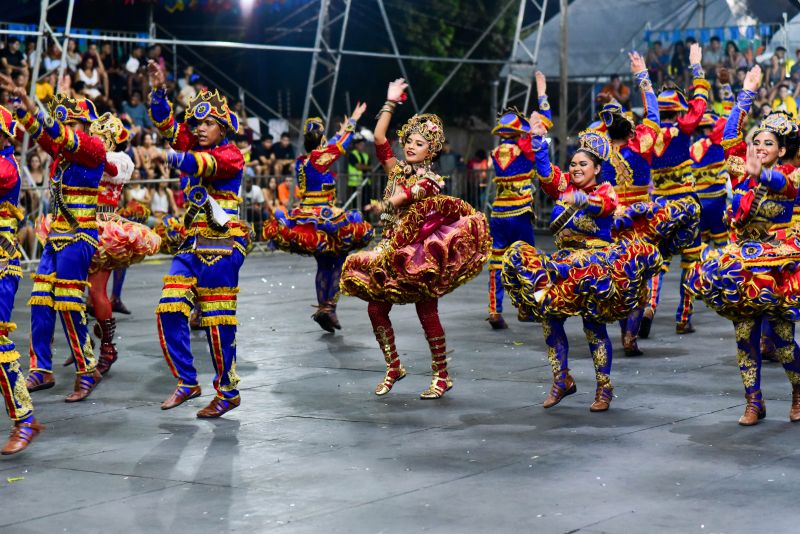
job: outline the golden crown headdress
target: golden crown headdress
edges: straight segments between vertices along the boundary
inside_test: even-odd
[[[116,146],[123,144],[130,138],[130,132],[119,118],[108,112],[102,115],[95,121],[91,125],[89,130],[91,134],[102,138],[107,145],[110,144]]]
[[[185,120],[191,127],[195,127],[198,122],[210,117],[214,119],[227,129],[233,132],[239,131],[239,123],[238,118],[234,112],[229,108],[227,98],[219,93],[217,89],[213,91],[203,90],[190,100],[188,107],[185,113]]]
[[[604,134],[595,130],[584,130],[579,135],[579,150],[584,150],[596,156],[603,161],[607,161],[611,153],[611,145],[608,137]]]
[[[324,124],[323,120],[319,117],[310,117],[305,120],[304,126],[304,132],[308,132],[316,130],[324,131]]]
[[[430,143],[431,156],[434,156],[442,150],[445,140],[443,125],[441,120],[436,114],[420,114],[412,116],[397,133],[403,143],[411,134],[417,133]]]
[[[767,131],[779,136],[783,137],[792,133],[798,132],[798,126],[790,114],[783,111],[774,111],[764,118],[756,129],[754,135],[764,131]]]

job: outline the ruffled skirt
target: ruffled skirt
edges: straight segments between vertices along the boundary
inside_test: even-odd
[[[793,321],[800,321],[800,235],[792,231],[788,233],[780,232],[774,241],[766,242],[745,240],[731,243],[720,249],[705,249],[701,261],[694,263],[685,284],[687,289],[705,302],[707,306],[722,316],[732,320],[765,316]]]
[[[361,252],[348,256],[343,267],[340,286],[342,293],[368,301],[404,304],[419,302],[441,297],[478,275],[487,261],[492,245],[486,218],[462,200],[444,195],[437,195],[412,204],[400,215],[396,226],[389,230],[374,250]]]
[[[590,248],[564,248],[551,255],[544,254],[534,247],[522,241],[515,242],[506,252],[503,259],[502,282],[514,306],[521,310],[521,314],[539,322],[551,318],[561,318],[578,315],[600,322],[606,323],[624,318],[634,309],[642,305],[648,297],[647,281],[657,274],[662,265],[662,258],[655,245],[643,240],[627,240],[623,239],[604,247]]]
[[[630,240],[641,239],[658,246],[660,252],[664,257],[668,258],[693,245],[698,237],[701,208],[698,202],[690,196],[674,200],[659,198],[645,202],[636,202],[627,206],[620,206],[615,214],[613,236],[617,239],[625,239]]]
[[[289,252],[306,255],[323,254],[343,255],[350,251],[363,248],[369,244],[373,235],[373,227],[364,220],[360,212],[356,210],[345,211],[334,207],[301,207],[293,209],[288,216],[281,212],[276,212],[275,217],[266,222],[263,229],[263,239],[267,241],[271,240],[280,248]]]

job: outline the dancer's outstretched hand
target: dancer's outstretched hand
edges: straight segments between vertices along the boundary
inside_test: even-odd
[[[401,102],[405,100],[405,92],[408,86],[407,82],[403,78],[399,78],[391,82],[390,81],[387,91],[387,100],[395,102]]]
[[[535,71],[535,79],[537,91],[537,95],[540,96],[546,95],[547,86],[546,82],[546,78],[544,74],[540,71]]]
[[[147,65],[147,69],[150,87],[154,89],[160,89],[166,85],[166,80],[164,72],[158,64],[153,60],[149,60]]]
[[[746,157],[745,168],[748,175],[752,177],[758,178],[761,176],[762,166],[762,162],[757,156],[755,148],[752,144],[748,144],[746,153]]]
[[[690,47],[689,56],[690,65],[697,65],[701,64],[702,58],[702,47],[697,43],[693,43]]]
[[[756,65],[748,71],[745,77],[743,84],[743,88],[752,92],[757,92],[761,84],[762,74],[761,67],[758,65]]]
[[[634,51],[629,53],[630,65],[630,69],[632,74],[636,74],[646,70],[646,65],[644,60],[640,54],[636,51]]]
[[[357,102],[356,106],[351,115],[351,119],[357,122],[363,115],[367,108],[366,103]]]

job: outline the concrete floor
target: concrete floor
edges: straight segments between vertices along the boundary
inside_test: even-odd
[[[194,413],[211,399],[211,365],[202,333],[193,335],[204,396],[165,413],[157,408],[174,386],[158,347],[153,312],[167,263],[134,266],[129,273],[123,300],[135,312],[118,322],[119,362],[89,400],[77,405],[62,402],[74,382],[71,369],[57,368],[57,387],[33,395],[38,415],[48,428],[24,454],[0,459],[0,530],[8,532],[376,532],[797,532],[800,426],[788,423],[790,388],[779,366],[766,363],[763,379],[769,417],[756,427],[744,428],[735,424],[743,409],[743,392],[735,362],[732,326],[700,306],[695,321],[697,334],[681,337],[673,333],[678,277],[671,272],[651,339],[641,342],[645,357],[614,359],[615,399],[608,413],[592,414],[587,410],[594,393],[593,371],[578,319],[568,321],[578,393],[547,412],[540,406],[552,381],[539,326],[512,322],[510,330],[494,332],[485,321],[487,273],[442,300],[440,308],[450,347],[455,388],[441,401],[421,401],[417,395],[429,384],[429,355],[412,306],[396,307],[392,313],[401,354],[410,375],[384,398],[371,393],[383,374],[383,361],[371,332],[364,302],[346,297],[339,305],[344,331],[329,336],[311,322],[314,261],[281,253],[251,256],[241,271],[239,368],[243,405],[220,421],[196,420]],[[15,341],[26,347],[29,333],[28,280],[24,281],[17,299]],[[59,329],[55,361],[62,362],[67,350]],[[612,327],[615,349],[619,347],[618,329]]]

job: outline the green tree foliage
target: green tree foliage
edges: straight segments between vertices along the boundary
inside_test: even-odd
[[[404,54],[462,58],[509,0],[438,0],[434,2],[415,0],[393,0],[386,3],[387,11],[395,29],[398,45]],[[487,118],[491,92],[490,82],[499,78],[500,65],[464,64],[446,88],[431,105],[431,110],[453,119],[464,118],[464,111],[469,110]],[[478,58],[505,59],[510,55],[517,14],[517,2],[513,2],[488,36],[480,44],[471,57]],[[456,64],[451,63],[415,61],[407,63],[409,73],[418,101],[421,106],[438,87]]]

